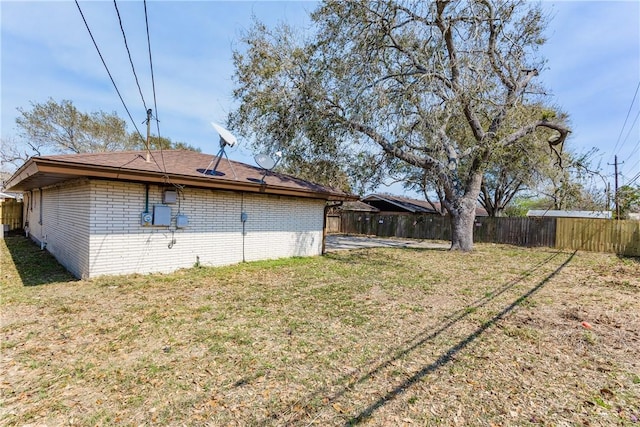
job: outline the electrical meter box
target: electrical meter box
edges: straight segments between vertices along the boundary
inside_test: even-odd
[[[173,190],[165,190],[163,194],[163,203],[168,204],[176,203],[177,199],[177,191]]]
[[[141,225],[146,226],[151,225],[152,223],[153,217],[151,213],[147,212],[142,212],[141,215]]]
[[[186,215],[180,214],[176,216],[176,227],[179,228],[184,228],[188,226],[188,216]]]
[[[170,226],[171,222],[171,207],[164,205],[154,205],[153,212],[153,226]]]

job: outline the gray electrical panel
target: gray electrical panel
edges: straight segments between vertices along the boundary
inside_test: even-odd
[[[177,191],[173,190],[165,190],[163,194],[163,203],[168,204],[176,203],[177,199]]]
[[[153,226],[170,226],[171,222],[171,207],[164,205],[154,205],[153,210]]]
[[[176,216],[176,227],[179,228],[184,228],[188,226],[188,216],[186,215],[180,214]]]

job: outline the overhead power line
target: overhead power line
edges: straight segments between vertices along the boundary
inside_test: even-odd
[[[137,134],[142,141],[146,143],[146,138],[142,135],[125,102],[120,92],[110,71],[102,54],[93,35],[86,19],[78,1],[79,0],[75,0],[76,5],[78,9],[96,50],[102,62],[124,108]],[[166,174],[166,167],[164,168],[160,167],[154,156],[151,153],[151,157],[158,168],[164,172],[167,179]],[[137,75],[136,80],[137,82]],[[163,161],[164,164],[164,158]]]
[[[632,150],[629,154],[625,161],[630,161],[633,156],[636,153],[640,150],[640,138],[636,143],[635,147]],[[640,163],[640,153],[638,156]]]
[[[114,5],[117,15],[125,46],[134,77],[142,100],[145,111],[148,109],[146,104],[140,84],[136,73],[134,64],[132,60],[131,53],[128,45],[126,36],[121,17],[117,4],[116,0],[114,0]]]
[[[151,49],[150,38],[149,26],[148,19],[147,4],[146,0],[144,0],[144,7],[145,17],[146,31],[148,46],[148,53],[149,57],[150,69],[152,83],[152,87],[154,103],[154,108],[156,112],[156,121],[158,128],[158,134],[160,134],[159,127],[159,121],[157,117],[157,99],[156,94],[154,73]]]
[[[633,122],[629,128],[629,129],[621,145],[620,144],[620,149],[622,149],[622,148],[626,142],[635,126],[640,116],[640,110],[639,110],[635,117]]]
[[[166,166],[164,160],[161,143],[160,142],[159,147],[161,154],[163,167],[162,168],[151,154],[149,144],[149,126],[152,115],[152,110],[148,108],[138,78],[127,41],[126,35],[116,0],[114,0],[114,5],[118,18],[125,46],[135,81],[138,88],[147,117],[143,123],[147,122],[147,135],[146,142],[147,156],[152,157],[157,166],[166,173]],[[154,107],[156,107],[155,102],[155,89],[154,92]],[[146,20],[146,4],[145,6],[145,22]],[[148,30],[147,32],[147,40],[148,38]]]
[[[162,149],[162,145],[160,139],[161,138],[159,124],[157,105],[157,101],[154,74],[152,57],[150,39],[149,24],[148,19],[147,4],[146,0],[142,3],[144,4],[145,19],[146,31],[148,46],[148,53],[149,57],[150,69],[152,84],[152,88],[154,104],[156,124],[159,142],[159,146],[162,160],[164,168],[162,169],[166,172],[166,168]]]
[[[640,88],[640,81],[639,81],[637,86],[632,100],[627,113],[626,117],[615,145],[613,150],[614,154],[615,154],[619,153],[616,151],[617,148],[625,128],[628,119]],[[634,124],[638,117],[637,115],[635,121],[634,119]],[[633,124],[632,127],[630,128],[633,128]],[[628,138],[628,133],[627,136]],[[626,137],[625,140],[626,142]],[[623,144],[624,146],[624,141]]]
[[[140,132],[116,84],[100,50],[94,37],[92,33],[85,17],[79,4],[78,0],[75,0],[75,3],[78,9],[89,34],[94,45],[100,58],[119,97],[137,133],[144,142],[145,139]]]
[[[637,174],[626,183],[625,185],[629,185],[629,186],[633,184],[634,182],[640,178],[640,172]]]

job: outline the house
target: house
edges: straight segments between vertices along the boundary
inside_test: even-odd
[[[446,215],[446,210],[442,207],[440,203],[433,203],[433,207],[428,201],[387,194],[371,194],[361,199],[361,201],[370,205],[385,213],[394,212],[400,213],[441,215],[441,211]],[[488,216],[486,210],[480,206],[476,207],[476,217]]]
[[[0,238],[2,238],[10,231],[20,229],[22,225],[22,193],[12,193],[0,191]],[[4,190],[3,184],[0,189]],[[0,173],[1,178],[4,173]]]
[[[345,211],[377,213],[381,210],[367,203],[358,200],[356,201],[350,201],[342,203],[339,207],[339,210]]]
[[[186,150],[164,150],[147,153],[138,151],[43,156],[30,158],[6,183],[7,190],[24,192],[24,226],[29,236],[56,257],[58,261],[77,277],[90,278],[102,275],[134,273],[167,272],[196,265],[222,265],[248,261],[286,257],[319,255],[323,251],[325,206],[329,200],[356,200],[355,196],[293,177],[268,171],[239,162],[225,161],[211,155]]]
[[[529,210],[526,215],[528,217],[544,217],[567,218],[601,219],[612,219],[612,211],[582,211],[560,210],[543,210]]]
[[[353,201],[338,202],[327,209],[326,222],[326,233],[341,233],[343,228],[342,225],[342,214],[348,212],[348,213],[371,214],[378,213],[379,209],[358,200]]]
[[[11,193],[0,192],[0,202],[7,200],[18,200],[20,196],[16,193]]]

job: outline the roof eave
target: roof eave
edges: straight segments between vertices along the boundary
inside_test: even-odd
[[[214,189],[290,196],[331,200],[358,200],[357,196],[328,192],[296,189],[264,183],[256,183],[226,180],[214,180],[208,177],[200,177],[172,174],[167,174],[160,172],[116,168],[107,166],[85,165],[74,163],[63,162],[39,158],[31,158],[7,182],[7,190],[27,191],[42,186],[37,183],[30,185],[28,179],[39,174],[47,174],[60,177],[58,183],[75,177],[82,177],[153,183],[165,183]]]

